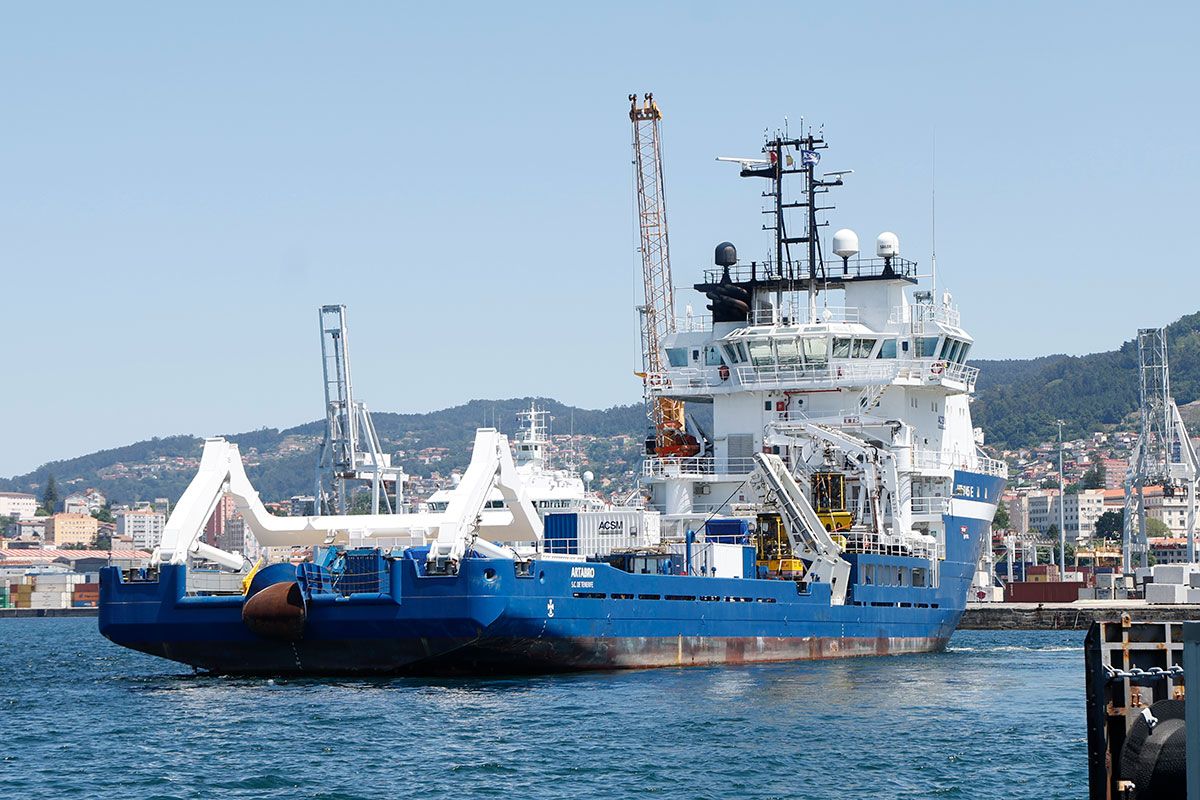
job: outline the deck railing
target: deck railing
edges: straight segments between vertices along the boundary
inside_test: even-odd
[[[753,471],[754,463],[753,458],[717,458],[709,456],[696,456],[692,457],[648,457],[643,462],[643,476],[648,477],[683,477],[710,476],[718,474],[745,475]]]
[[[743,366],[732,370],[720,367],[685,367],[647,374],[647,381],[653,391],[669,394],[674,390],[706,389],[732,385],[760,387],[821,385],[855,387],[898,382],[912,382],[963,385],[968,392],[973,389],[979,370],[975,367],[934,359],[896,360],[866,360],[846,359],[806,364],[774,364],[755,366]]]

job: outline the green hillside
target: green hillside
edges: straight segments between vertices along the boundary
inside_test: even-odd
[[[425,448],[445,448],[450,451],[437,467],[442,473],[466,467],[476,427],[493,426],[510,435],[517,430],[516,413],[534,401],[551,414],[551,434],[578,433],[607,439],[623,434],[640,434],[645,423],[641,405],[619,406],[603,410],[577,409],[546,398],[515,398],[495,401],[474,400],[460,406],[422,414],[372,413],[385,452],[406,452],[400,462],[411,475],[429,475],[430,469],[413,454]],[[129,502],[159,497],[178,498],[194,473],[194,467],[175,463],[176,459],[198,459],[203,440],[192,435],[153,439],[48,464],[26,474],[0,481],[0,490],[38,492],[53,473],[62,493],[85,487],[96,487],[114,502]],[[314,468],[324,425],[323,419],[284,430],[269,428],[225,436],[237,442],[248,463],[248,475],[265,500],[312,493]],[[637,455],[636,447],[622,447],[615,438],[612,443],[596,442],[589,450],[586,466],[603,479],[629,470]],[[121,474],[116,465],[137,465],[129,474]]]
[[[1136,339],[1130,339],[1117,350],[1082,356],[1053,355],[1029,360],[1003,360],[971,362],[981,368],[972,414],[974,425],[984,428],[989,445],[1012,448],[1030,446],[1056,437],[1055,419],[1065,420],[1064,435],[1071,438],[1122,423],[1138,406],[1138,360]],[[1172,395],[1181,406],[1200,398],[1200,313],[1187,316],[1167,326]]]
[[[1054,438],[1056,418],[1068,421],[1064,434],[1070,438],[1129,422],[1138,402],[1137,343],[1131,339],[1118,350],[1082,356],[1054,355],[1025,360],[975,361],[981,371],[972,408],[974,423],[984,429],[990,446],[1005,448],[1026,447]],[[51,473],[66,491],[93,485],[116,502],[180,496],[195,468],[175,460],[198,458],[202,441],[195,436],[178,436],[154,439],[49,464],[27,474],[0,481],[0,490],[37,492]],[[475,428],[494,425],[510,435],[517,429],[516,413],[528,407],[532,397],[493,401],[473,400],[463,405],[424,414],[373,413],[373,417],[385,451],[406,453],[400,462],[411,475],[430,475],[430,466],[416,455],[425,448],[445,448],[449,451],[436,467],[442,474],[466,466]],[[552,434],[573,432],[598,437],[589,445],[582,465],[604,478],[631,485],[640,454],[636,441],[644,430],[643,410],[639,404],[596,410],[573,408],[543,397],[535,401],[553,415]],[[312,491],[313,471],[323,420],[283,430],[271,428],[228,435],[248,458],[248,474],[265,499],[275,499]],[[1173,395],[1181,406],[1200,399],[1200,316],[1198,312],[1169,325],[1168,340]],[[707,425],[707,414],[700,413],[701,425]],[[115,465],[136,465],[124,472]],[[1196,407],[1184,411],[1195,417]]]

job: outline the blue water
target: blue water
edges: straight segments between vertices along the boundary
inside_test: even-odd
[[[1081,632],[959,632],[943,654],[745,667],[678,669],[488,680],[264,680],[195,676],[184,667],[115,647],[97,634],[94,619],[4,619],[0,621],[0,798],[320,798],[324,800],[493,797],[525,798],[1079,798],[1087,795]]]

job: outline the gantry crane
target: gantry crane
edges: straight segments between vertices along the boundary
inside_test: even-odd
[[[319,314],[322,342],[322,360],[326,405],[326,426],[316,472],[315,514],[346,514],[348,497],[347,481],[356,480],[370,481],[372,496],[371,514],[383,508],[388,513],[398,509],[403,500],[404,473],[401,467],[392,465],[389,455],[383,453],[377,433],[365,403],[354,400],[350,370],[345,305],[325,305],[320,308]],[[395,506],[388,494],[389,484],[394,488]]]
[[[1198,466],[1196,454],[1179,411],[1170,393],[1169,368],[1165,328],[1138,330],[1140,392],[1140,431],[1124,481],[1125,503],[1123,537],[1124,569],[1127,573],[1133,566],[1147,567],[1148,549],[1144,489],[1148,485],[1161,485],[1165,500],[1179,492],[1186,493],[1187,558],[1190,563],[1196,562],[1195,537]]]
[[[694,455],[699,449],[695,439],[686,435],[683,402],[674,399],[654,396],[651,387],[660,377],[664,367],[664,344],[666,337],[675,331],[674,300],[670,264],[660,131],[661,112],[651,94],[646,93],[640,106],[636,94],[629,95],[631,106],[629,114],[633,132],[633,150],[644,286],[644,304],[637,308],[640,313],[644,399],[648,424],[647,449],[659,455]]]

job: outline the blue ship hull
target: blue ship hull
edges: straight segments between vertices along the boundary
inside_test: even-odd
[[[793,581],[628,573],[605,563],[535,560],[525,575],[512,561],[467,557],[455,576],[426,575],[423,559],[389,559],[379,592],[346,595],[318,590],[305,591],[303,631],[289,637],[264,636],[243,621],[243,596],[187,596],[184,566],[164,565],[154,580],[132,580],[111,566],[101,573],[99,625],[102,634],[121,645],[221,674],[485,674],[766,662],[934,651],[945,646],[959,621],[1003,480],[959,471],[951,514],[946,516],[946,546],[936,586],[914,586],[903,578],[930,562],[912,557],[851,554],[851,585],[845,605],[831,605],[829,586],[818,584],[804,590]],[[899,576],[894,582],[868,578],[885,574]]]

